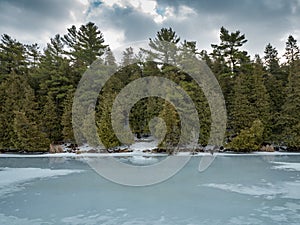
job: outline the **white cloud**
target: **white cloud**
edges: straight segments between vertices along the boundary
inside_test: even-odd
[[[122,31],[114,29],[103,29],[102,32],[104,36],[105,42],[107,44],[109,44],[110,48],[113,49],[117,48],[124,44],[125,38],[125,36],[124,31]]]
[[[183,20],[190,19],[192,17],[197,16],[197,14],[194,9],[191,8],[187,6],[183,5],[181,5],[180,7],[179,5],[178,14],[177,12],[176,16],[178,19],[179,20]]]

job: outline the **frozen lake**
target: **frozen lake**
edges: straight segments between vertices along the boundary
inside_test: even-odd
[[[68,224],[72,225],[87,224],[118,224],[151,224],[171,225],[180,224],[185,225],[189,224],[202,225],[247,224],[252,225],[259,224],[266,225],[299,224],[300,218],[300,155],[284,155],[276,156],[248,155],[244,156],[220,155],[206,171],[201,173],[197,170],[200,157],[193,157],[185,167],[172,178],[162,183],[145,187],[136,187],[122,186],[111,182],[101,177],[95,172],[82,160],[69,157],[24,158],[20,157],[0,158],[0,224],[18,225],[53,224]]]

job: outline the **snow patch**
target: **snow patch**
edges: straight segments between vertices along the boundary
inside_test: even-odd
[[[20,218],[15,216],[11,216],[5,215],[0,213],[0,220],[1,224],[19,225],[33,225],[48,224],[39,219],[34,219],[24,218]]]
[[[273,166],[272,169],[276,169],[290,171],[300,171],[300,163],[283,162],[282,162],[272,162],[273,164],[277,164],[277,166]]]
[[[217,189],[218,189],[230,192],[254,196],[256,197],[263,196],[267,199],[271,199],[275,198],[276,195],[282,194],[284,193],[281,188],[277,187],[274,186],[270,184],[263,186],[254,186],[256,185],[249,186],[245,186],[241,184],[221,184],[211,183],[209,184],[205,184],[201,186],[216,188]]]
[[[114,224],[127,225],[137,225],[141,224],[146,225],[160,225],[187,224],[194,225],[199,223],[192,222],[192,218],[186,218],[180,219],[175,217],[166,217],[163,215],[157,216],[150,219],[134,216],[131,212],[126,209],[122,209],[122,211],[118,210],[111,209],[107,209],[103,212],[88,212],[84,215],[82,214],[66,217],[62,219],[60,224],[79,225],[86,224],[84,225],[105,224],[110,225]],[[212,223],[204,223],[207,224],[214,224]]]
[[[69,174],[81,172],[81,170],[69,170],[65,169],[59,170],[44,169],[38,168],[10,168],[4,167],[6,168],[0,168],[0,197],[10,193],[18,191],[22,189],[22,185],[21,187],[20,184],[37,179],[47,178],[67,175]]]
[[[134,144],[133,143],[130,147],[131,150],[135,151],[152,150],[156,148],[157,148],[158,142],[158,141],[151,139],[144,139],[140,141],[136,141]]]
[[[151,157],[137,156],[132,156],[129,160],[132,164],[139,165],[150,165],[158,162],[158,159],[156,158]]]
[[[266,199],[270,200],[276,198],[277,196],[281,198],[294,199],[300,199],[300,181],[296,181],[294,182],[284,182],[277,184],[279,185],[274,185],[270,183],[267,183],[261,186],[257,186],[253,185],[251,186],[247,186],[240,184],[229,184],[231,183],[224,184],[220,184],[212,183],[200,185],[198,186],[202,186],[214,188],[226,191],[240,194],[249,195],[256,197],[263,197]]]

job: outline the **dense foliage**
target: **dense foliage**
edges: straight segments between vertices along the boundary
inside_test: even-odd
[[[61,142],[75,142],[72,126],[72,100],[79,81],[84,73],[95,60],[118,71],[110,79],[101,91],[95,113],[97,132],[107,149],[121,144],[114,134],[110,120],[111,110],[115,98],[124,87],[136,79],[149,76],[159,76],[167,78],[180,85],[190,96],[197,108],[200,124],[199,144],[206,145],[208,141],[211,123],[209,106],[204,94],[190,76],[167,62],[173,62],[178,57],[196,57],[205,61],[218,79],[225,98],[228,118],[226,138],[223,144],[234,151],[244,151],[259,150],[263,142],[278,145],[287,145],[290,149],[300,150],[300,55],[297,41],[290,35],[287,40],[283,63],[280,63],[277,50],[269,43],[266,47],[262,59],[258,54],[252,59],[242,47],[247,41],[245,35],[239,31],[231,32],[222,27],[220,31],[220,44],[212,44],[213,51],[209,54],[206,50],[198,51],[195,42],[180,39],[172,28],[162,28],[149,42],[150,50],[141,49],[136,55],[131,47],[124,50],[121,65],[117,65],[116,61],[100,30],[95,24],[90,22],[78,28],[72,25],[63,36],[58,34],[51,38],[45,49],[41,50],[37,44],[27,45],[21,43],[6,34],[2,35],[0,47],[0,149],[7,150],[48,151],[50,143]],[[151,129],[158,133],[165,129],[166,135],[160,146],[169,149],[177,144],[180,133],[180,119],[176,110],[172,104],[158,97],[150,97],[139,100],[131,110],[129,124],[134,134],[138,137],[149,135]],[[158,116],[166,122],[160,127],[150,128],[149,123]],[[89,132],[90,119],[79,125],[84,134]],[[161,45],[161,41],[172,43],[172,52],[168,51]],[[93,142],[83,135],[81,142]],[[162,59],[165,63],[153,62]],[[176,99],[176,95],[170,97]]]

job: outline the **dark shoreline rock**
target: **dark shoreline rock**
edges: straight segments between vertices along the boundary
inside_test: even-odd
[[[62,146],[59,144],[50,144],[49,153],[60,153],[64,152]]]
[[[107,152],[110,153],[126,153],[133,152],[133,150],[126,148],[116,148],[112,149],[107,149]]]

